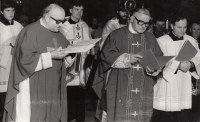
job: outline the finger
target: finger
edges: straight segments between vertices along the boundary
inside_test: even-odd
[[[57,48],[57,50],[58,52],[63,51],[61,48]]]
[[[143,57],[140,55],[137,54],[133,56],[137,57],[136,58],[142,59]]]
[[[147,72],[147,75],[152,76],[152,74]]]
[[[148,66],[146,67],[149,72],[153,72]]]

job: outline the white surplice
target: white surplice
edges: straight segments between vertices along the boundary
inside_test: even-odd
[[[21,24],[14,20],[13,19],[14,23],[13,25],[4,25],[1,21],[0,24],[0,92],[7,92],[7,88],[10,71],[12,58],[11,50],[13,48],[10,45],[12,44],[14,47],[17,36],[23,27]],[[4,67],[3,64],[6,63],[6,64]]]
[[[192,105],[192,91],[191,72],[189,72],[189,71],[185,73],[179,70],[177,70],[180,63],[180,62],[175,60],[175,58],[172,58],[166,65],[163,71],[163,77],[159,78],[158,78],[157,82],[154,87],[154,100],[153,105],[154,109],[160,110],[163,111],[180,111],[183,109],[191,109]],[[158,43],[165,56],[177,56],[178,53],[182,46],[186,40],[189,40],[194,47],[199,51],[198,46],[198,44],[196,40],[190,36],[186,35],[184,35],[184,39],[182,40],[177,41],[173,41],[169,35],[166,35],[159,38],[158,39]],[[200,71],[200,53],[198,52],[195,57],[190,60],[195,64],[196,72],[197,70],[197,74],[199,77]]]

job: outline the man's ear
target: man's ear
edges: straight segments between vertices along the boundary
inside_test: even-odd
[[[72,9],[70,9],[69,12],[72,13]]]
[[[136,18],[132,15],[130,18],[130,22],[133,22],[135,19]]]
[[[1,13],[2,14],[3,14],[2,10]]]
[[[46,15],[45,17],[44,17],[46,22],[48,22],[50,18]]]
[[[190,27],[190,31],[192,34],[192,29]]]

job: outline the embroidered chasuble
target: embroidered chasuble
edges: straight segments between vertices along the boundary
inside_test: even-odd
[[[102,51],[100,55],[100,61],[98,69],[96,76],[95,82],[99,83],[103,82],[101,105],[102,109],[106,112],[107,116],[107,121],[110,122],[150,122],[152,114],[153,106],[153,88],[154,80],[150,77],[146,75],[142,66],[138,63],[131,65],[128,54],[136,54],[140,52],[151,48],[155,56],[161,56],[162,53],[157,43],[155,38],[152,34],[148,32],[144,32],[144,34],[134,34],[129,31],[127,26],[114,31],[108,36],[105,42],[104,46],[102,47]],[[98,73],[99,77],[96,77]]]
[[[67,21],[63,24],[60,30],[63,35],[68,39],[71,45],[72,45],[80,41],[88,40],[91,39],[89,32],[89,28],[87,24],[84,21],[80,20],[76,23],[73,21],[68,17],[65,18],[69,21]],[[76,59],[73,68],[72,66],[72,70],[69,75],[68,73],[66,80],[67,78],[67,85],[70,86],[78,86],[82,85],[85,86],[86,82],[90,72],[90,70],[89,68],[85,69],[84,70],[85,60],[88,54],[88,52],[85,53],[80,53],[76,55]]]
[[[164,69],[163,70],[163,79],[162,77],[157,80],[157,82],[154,87],[154,100],[153,107],[158,110],[165,111],[180,111],[183,109],[191,109],[192,105],[192,83],[191,76],[194,72],[189,71],[185,73],[179,70],[178,69],[180,62],[175,60],[174,61],[175,57],[166,64]],[[198,44],[196,40],[190,36],[186,35],[185,34],[181,40],[178,40],[173,36],[166,35],[159,38],[158,37],[158,42],[160,47],[163,52],[164,56],[177,56],[182,46],[186,40],[190,41],[190,42],[198,51]],[[200,71],[200,55],[198,52],[195,57],[190,60],[194,63],[196,69],[195,74],[196,72],[197,77],[199,77]]]

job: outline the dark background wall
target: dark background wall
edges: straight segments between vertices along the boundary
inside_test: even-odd
[[[170,19],[176,12],[180,12],[184,14],[188,17],[189,21],[199,21],[200,19],[200,0],[135,0],[136,4],[136,8],[139,8],[143,6],[148,9],[149,9],[153,16],[153,18],[157,18],[161,16],[165,18],[166,19]],[[124,0],[81,0],[84,4],[85,5],[83,19],[87,22],[89,22],[92,17],[95,16],[99,18],[100,22],[104,23],[108,20],[115,16],[115,9],[118,4],[123,3],[126,1]],[[67,17],[68,15],[69,17],[69,6],[72,1],[73,0],[14,0],[17,4],[16,15],[16,19],[20,16],[18,15],[24,14],[28,16],[31,23],[31,20],[36,20],[41,14],[42,9],[51,3],[56,3],[60,5],[65,9]]]

